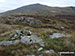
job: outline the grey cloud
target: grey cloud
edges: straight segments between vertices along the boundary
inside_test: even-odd
[[[4,2],[0,2],[0,9],[6,11],[7,10],[11,10],[25,5],[37,3],[45,4],[51,6],[61,6],[59,7],[66,6],[75,6],[75,0],[56,0],[58,1],[54,0],[5,0]]]

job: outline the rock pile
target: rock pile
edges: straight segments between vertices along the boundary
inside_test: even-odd
[[[20,42],[24,44],[28,44],[39,43],[41,45],[39,46],[44,46],[44,44],[41,38],[34,34],[32,34],[32,32],[27,30],[21,29],[23,30],[16,30],[16,33],[11,37],[10,41],[4,41],[0,42],[0,45],[11,45],[20,43]]]

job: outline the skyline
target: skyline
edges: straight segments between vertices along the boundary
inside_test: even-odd
[[[57,0],[19,0],[21,1],[17,0],[0,0],[0,12],[2,12],[15,9],[21,7],[22,6],[26,6],[27,5],[39,3],[45,5],[47,5],[53,7],[65,7],[74,6],[75,8],[75,1],[73,0],[62,0],[64,1],[60,0],[56,1]]]

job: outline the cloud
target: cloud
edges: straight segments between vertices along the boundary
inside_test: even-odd
[[[0,3],[6,1],[4,0],[0,0]]]
[[[56,0],[58,1],[54,0],[41,0],[40,3],[45,4],[51,6],[55,6],[53,7],[57,6],[62,7],[71,6],[75,6],[75,0]]]
[[[75,0],[56,0],[58,1],[54,0],[0,0],[0,10],[1,10],[5,11],[15,9],[19,7],[24,6],[30,4],[40,3],[43,4],[50,6],[58,6],[62,7],[67,6],[75,6]]]

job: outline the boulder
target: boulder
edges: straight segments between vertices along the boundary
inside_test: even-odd
[[[10,45],[17,44],[21,41],[18,40],[14,40],[16,41],[4,41],[0,42],[0,45]]]
[[[25,44],[31,44],[31,40],[32,39],[28,38],[28,36],[22,36],[21,38],[21,42]]]
[[[31,25],[42,24],[42,21],[35,19],[32,17],[28,17],[27,19],[26,17],[26,22],[30,24],[28,25]]]
[[[73,35],[69,34],[59,33],[53,33],[53,35],[51,35],[48,37],[53,39],[54,38],[66,37],[71,37]]]
[[[48,50],[43,51],[43,53],[50,54],[55,54],[55,51],[52,49]]]
[[[44,54],[39,54],[41,55],[37,55],[40,56],[44,56]]]
[[[24,20],[26,20],[27,23],[28,21],[28,23],[32,21],[33,20],[35,19],[32,17],[28,17]]]
[[[41,45],[39,46],[44,46],[43,42],[41,38],[36,36],[37,35],[32,35],[30,36],[21,36],[21,42],[25,44],[26,44],[39,43]]]
[[[21,22],[25,20],[23,17],[19,17],[21,18],[16,18],[15,22],[16,21],[20,21]]]
[[[42,47],[38,49],[38,51],[42,51],[44,49]]]
[[[41,24],[43,23],[39,20],[33,20],[28,24],[32,25],[36,25]]]
[[[31,55],[24,55],[27,56],[37,56],[33,54]]]

